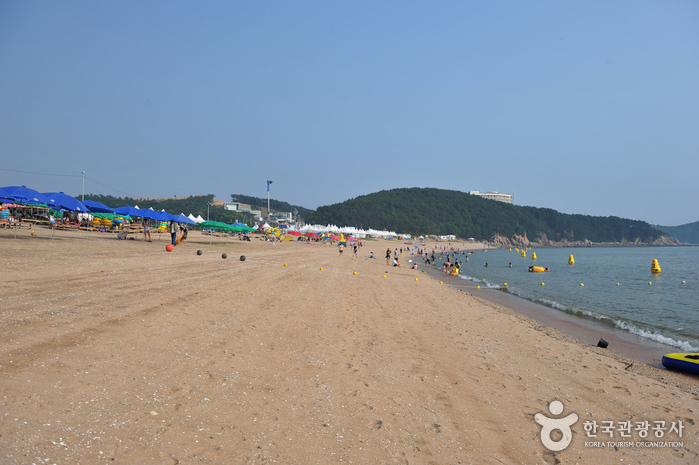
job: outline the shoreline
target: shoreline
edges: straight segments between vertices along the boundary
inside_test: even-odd
[[[636,360],[669,373],[677,374],[699,380],[699,376],[685,373],[677,373],[666,369],[662,364],[662,355],[681,352],[681,349],[618,328],[612,327],[594,319],[582,318],[508,292],[504,290],[482,286],[478,289],[478,284],[461,277],[443,275],[433,263],[430,267],[424,268],[426,273],[436,280],[485,300],[493,304],[504,307],[516,313],[562,332],[584,345],[596,347],[601,337],[609,344],[605,350]],[[486,247],[490,251],[510,248],[486,243],[476,243],[477,247],[463,242],[460,251],[479,251]]]
[[[596,347],[600,337],[609,343],[607,350],[667,371],[661,362],[662,356],[668,353],[676,352],[681,349],[648,339],[621,329],[611,327],[595,320],[581,318],[507,292],[502,290],[485,287],[477,288],[477,284],[459,277],[442,275],[440,271],[432,268],[425,271],[433,278],[461,291],[466,291],[473,295],[533,319],[542,324],[561,331],[577,340],[583,344]]]

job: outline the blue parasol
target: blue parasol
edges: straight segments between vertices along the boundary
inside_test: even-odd
[[[38,203],[49,204],[52,202],[42,194],[35,190],[28,188],[25,186],[8,186],[2,188],[0,195],[3,197],[14,199],[16,201],[27,203]]]
[[[114,210],[107,206],[99,202],[91,200],[86,200],[81,203],[87,207],[90,212],[105,213],[114,213]]]
[[[51,202],[48,204],[58,206],[68,211],[75,212],[84,213],[88,213],[88,208],[82,203],[73,197],[62,192],[57,193],[44,193],[43,195],[47,197]]]

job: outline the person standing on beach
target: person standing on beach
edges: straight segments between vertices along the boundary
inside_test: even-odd
[[[342,257],[344,248],[342,241],[341,243],[340,241],[339,245],[338,250],[339,248],[339,253],[340,257]]]
[[[174,247],[176,245],[177,233],[177,227],[174,220],[171,220],[169,226],[169,231],[171,235],[171,243]]]
[[[387,248],[386,254],[387,264],[388,265],[390,265],[391,253],[390,248]]]
[[[144,222],[144,240],[151,242],[150,229],[150,220],[147,220],[147,218]]]
[[[358,251],[358,247],[355,242],[355,245],[353,247],[353,257],[354,259],[358,259],[357,253]]]
[[[185,224],[181,224],[180,227],[180,228],[182,235],[182,239],[181,244],[187,243],[186,242],[188,231]]]

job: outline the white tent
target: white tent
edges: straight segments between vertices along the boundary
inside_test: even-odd
[[[194,220],[195,222],[200,223],[206,221],[200,216],[202,215],[198,215]]]

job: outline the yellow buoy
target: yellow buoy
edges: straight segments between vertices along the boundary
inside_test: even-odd
[[[575,263],[575,261],[573,255],[571,255],[573,254],[569,255],[568,262],[569,265],[574,265]]]
[[[384,278],[388,277],[384,274],[383,277]]]
[[[521,253],[520,252],[519,248],[515,248],[515,250],[517,253]]]
[[[477,288],[480,289],[480,285],[478,285]]]
[[[34,235],[35,233],[35,231],[33,230],[31,230],[31,235]]]
[[[353,275],[357,275],[357,274],[356,270],[354,273],[353,271]]]
[[[546,284],[543,282],[541,282],[541,286],[544,286]]]
[[[682,284],[686,284],[686,281],[682,281]]]
[[[532,260],[537,260],[537,257],[535,252],[533,252],[532,255]]]
[[[285,262],[283,266],[287,266],[287,262],[286,264]]]
[[[584,287],[584,284],[582,283],[579,284],[581,285],[579,286]]]
[[[661,269],[659,263],[657,259],[653,259],[652,261],[651,270],[652,273],[660,273],[661,271]]]
[[[441,284],[443,284],[443,282],[441,281],[438,282]]]
[[[617,283],[615,284],[618,286],[621,284]]]
[[[509,249],[510,253],[512,250],[511,246]]]
[[[521,254],[521,255],[524,259],[526,257],[526,253],[524,249],[522,249]]]
[[[509,284],[506,282],[502,284],[505,286],[506,286]]]
[[[418,278],[415,278],[415,281],[418,281]]]
[[[323,270],[323,267],[320,267],[320,270]]]

